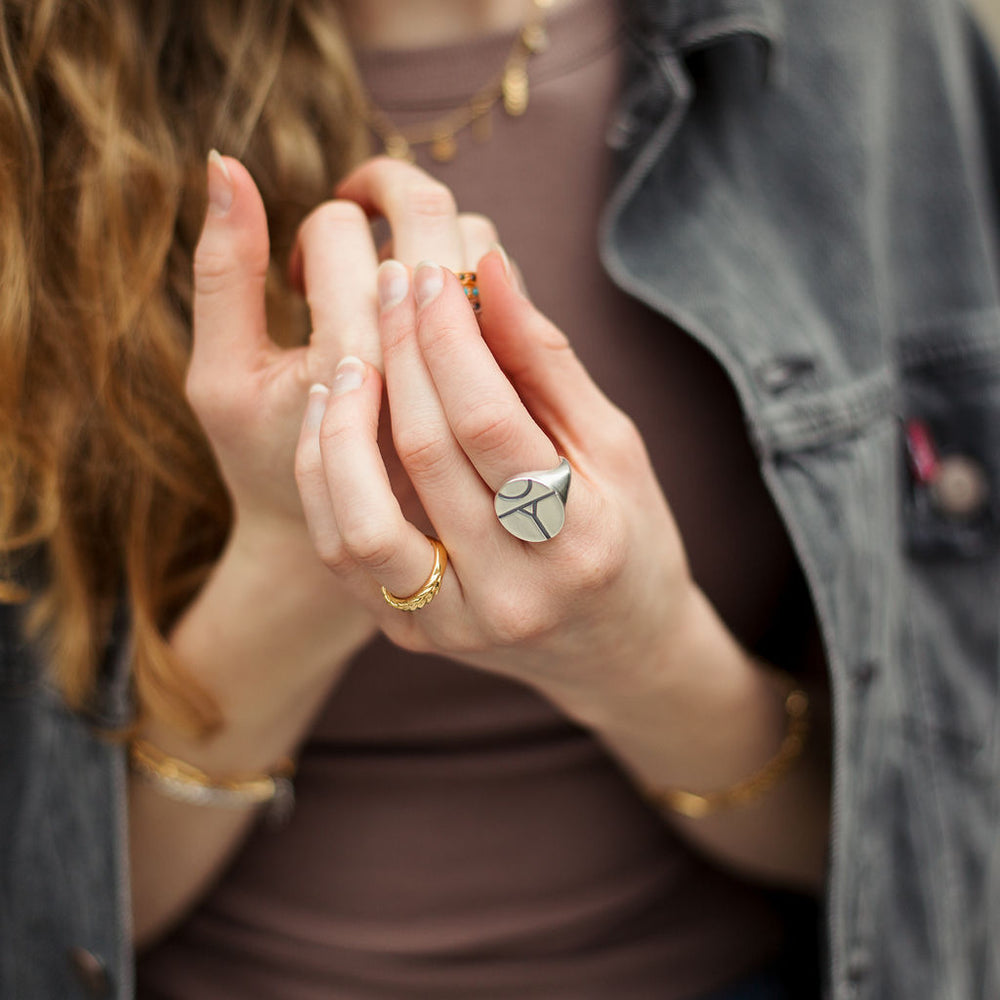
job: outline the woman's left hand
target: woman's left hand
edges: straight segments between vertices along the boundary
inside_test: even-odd
[[[302,503],[322,560],[361,594],[392,641],[412,650],[431,651],[527,682],[545,691],[624,690],[641,687],[644,673],[663,668],[672,635],[684,627],[694,591],[681,540],[634,424],[600,392],[572,351],[567,339],[521,292],[503,252],[495,248],[477,264],[482,311],[478,322],[454,273],[427,262],[412,269],[393,259],[382,264],[378,276],[380,333],[394,446],[435,533],[450,556],[441,589],[430,604],[409,614],[385,603],[380,586],[397,595],[410,595],[426,581],[435,557],[423,530],[404,519],[376,440],[384,379],[375,367],[349,359],[341,363],[318,431],[320,446],[300,451],[298,471]],[[554,468],[564,455],[573,469],[564,528],[558,536],[538,544],[520,541],[501,527],[494,510],[494,491],[521,471]],[[414,169],[375,160],[354,172],[338,193],[393,221],[402,185],[414,186]]]
[[[434,563],[432,545],[402,511],[376,440],[384,380],[375,366],[342,360],[319,427],[299,441],[299,491],[314,543],[323,561],[372,612],[380,628],[397,644],[415,651],[430,651],[527,683],[596,735],[643,788],[730,789],[775,756],[786,730],[786,686],[744,651],[691,578],[681,539],[635,426],[597,389],[561,332],[522,295],[502,251],[491,250],[477,264],[482,310],[479,324],[455,275],[436,264],[410,265],[461,244],[453,199],[416,169],[376,159],[358,169],[338,192],[391,222],[395,256],[378,270],[379,328],[394,447],[434,533],[448,549],[449,561],[438,596],[413,613],[392,608],[379,588],[404,597],[422,588]],[[752,877],[801,888],[822,886],[829,819],[829,770],[824,754],[826,740],[813,738],[803,761],[751,809],[724,810],[703,819],[670,816],[702,850]],[[533,545],[509,535],[494,514],[494,493],[506,480],[527,470],[552,469],[563,455],[573,467],[564,527],[555,537]],[[456,270],[470,265],[469,251],[442,262]]]

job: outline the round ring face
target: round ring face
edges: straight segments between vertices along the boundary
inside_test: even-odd
[[[530,542],[541,542],[555,537],[565,524],[565,501],[551,475],[542,473],[527,473],[507,480],[495,494],[495,511],[502,526],[511,534],[520,539]]]

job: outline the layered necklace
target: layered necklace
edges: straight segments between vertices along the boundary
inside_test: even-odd
[[[457,150],[457,135],[468,127],[478,142],[488,142],[492,131],[491,116],[494,106],[500,103],[508,116],[519,117],[527,110],[529,98],[528,64],[533,56],[545,50],[548,44],[546,13],[554,0],[533,0],[530,9],[521,25],[499,73],[462,104],[434,119],[403,127],[396,125],[387,114],[367,99],[364,113],[367,125],[383,145],[385,153],[395,158],[411,161],[415,160],[415,147],[428,146],[430,155],[436,162],[448,162],[455,157]]]

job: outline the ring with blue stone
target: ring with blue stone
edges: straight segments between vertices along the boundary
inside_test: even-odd
[[[476,272],[464,272],[456,272],[456,276],[461,284],[468,300],[474,312],[478,314],[481,308],[480,296]]]

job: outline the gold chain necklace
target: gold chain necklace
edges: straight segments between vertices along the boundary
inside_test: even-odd
[[[502,71],[460,106],[433,120],[404,127],[397,127],[386,113],[367,100],[365,110],[366,124],[382,143],[387,155],[412,162],[415,158],[414,147],[428,144],[431,157],[437,162],[449,162],[457,153],[457,134],[470,125],[478,142],[487,142],[491,134],[491,111],[500,100],[507,115],[517,118],[525,113],[529,99],[528,64],[532,56],[545,50],[548,44],[545,15],[554,0],[532,0],[532,6],[516,37],[503,65]]]

